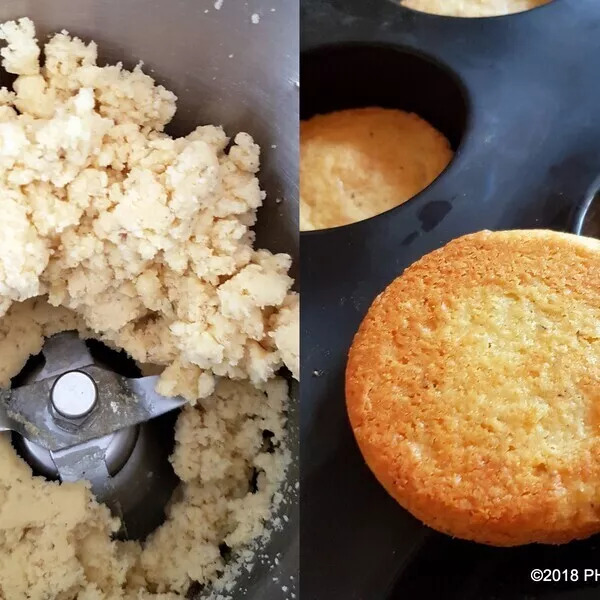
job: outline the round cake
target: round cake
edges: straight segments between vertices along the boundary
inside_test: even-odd
[[[300,226],[302,230],[322,229],[344,225],[368,218],[401,204],[427,187],[447,166],[453,155],[449,142],[442,134],[417,115],[399,110],[379,108],[360,108],[340,111],[314,117],[300,124]]]
[[[402,4],[408,8],[424,12],[448,16],[467,17],[482,17],[497,16],[521,12],[546,4],[552,0],[403,0]]]
[[[600,531],[600,241],[555,232],[533,231],[483,232],[461,237],[413,264],[373,302],[352,343],[346,373],[346,401],[351,424],[364,459],[382,485],[404,507],[429,526],[453,536],[499,546],[533,543],[562,543]]]

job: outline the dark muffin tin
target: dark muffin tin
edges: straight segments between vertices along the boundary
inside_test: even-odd
[[[389,498],[362,461],[347,420],[344,397],[344,372],[347,352],[357,328],[373,299],[412,262],[458,236],[483,229],[546,228],[600,235],[594,199],[600,184],[600,5],[597,0],[560,0],[526,13],[485,19],[446,18],[414,12],[384,0],[301,0],[301,117],[338,109],[372,105],[414,110],[447,135],[457,152],[452,164],[433,184],[406,204],[360,223],[301,235],[302,319],[301,323],[302,349],[301,423],[302,599],[363,600],[433,598],[448,600],[586,599],[600,596],[600,578],[584,580],[584,568],[600,568],[599,537],[558,547],[534,545],[513,549],[492,548],[446,537],[423,526]],[[529,575],[533,568],[579,569],[578,582],[533,583]]]

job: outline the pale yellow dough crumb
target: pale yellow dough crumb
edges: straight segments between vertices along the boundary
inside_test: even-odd
[[[273,375],[284,364],[298,374],[298,296],[291,291],[290,256],[253,248],[256,211],[265,197],[258,184],[259,148],[247,133],[239,133],[227,153],[228,138],[220,127],[203,126],[176,140],[162,132],[174,113],[176,97],[137,68],[130,72],[116,66],[97,67],[95,43],[87,44],[63,31],[45,44],[43,67],[32,21],[23,19],[1,25],[3,68],[17,75],[13,90],[0,89],[0,387],[6,387],[32,354],[40,352],[46,336],[73,329],[124,349],[147,370],[162,372],[157,390],[164,394],[185,396],[192,403],[178,418],[173,465],[182,482],[180,497],[169,508],[167,521],[143,544],[110,540],[120,524],[93,497],[86,482],[59,485],[36,477],[16,455],[6,435],[0,435],[0,597],[9,600],[171,600],[184,597],[191,583],[212,584],[222,572],[224,582],[236,571],[221,558],[219,544],[228,543],[234,555],[248,556],[248,544],[263,535],[290,457],[284,438],[287,383]],[[273,449],[264,448],[264,431],[272,432]],[[249,484],[255,470],[258,475],[254,491]]]
[[[341,226],[368,218],[402,204],[421,191],[436,179],[449,163],[453,154],[448,140],[428,123],[416,115],[399,110],[378,108],[362,108],[345,110],[317,116],[301,123],[300,136],[300,226],[303,231]]]
[[[0,320],[0,388],[9,387],[11,378],[23,368],[29,356],[39,353],[42,348],[45,338],[62,331],[77,330],[85,335],[86,331],[82,321],[76,314],[63,307],[54,307],[50,305],[42,298],[35,298],[22,303],[14,303],[6,316]]]
[[[109,510],[96,502],[86,482],[57,484],[32,476],[30,468],[16,455],[7,434],[0,434],[0,597],[12,600],[46,600],[58,598],[68,600],[169,599],[182,598],[192,582],[210,583],[217,578],[219,571],[226,573],[221,582],[228,579],[227,566],[219,552],[219,544],[226,543],[236,554],[256,538],[266,535],[265,523],[271,515],[273,497],[283,478],[290,459],[284,440],[287,383],[281,379],[272,379],[261,392],[247,383],[221,379],[213,395],[184,410],[177,422],[175,452],[172,458],[174,469],[183,482],[181,498],[169,507],[167,521],[144,543],[112,541],[110,536],[119,529],[118,520],[111,517]],[[263,430],[272,432],[276,452],[270,453],[263,446]],[[248,488],[253,468],[259,472],[256,493]]]
[[[47,293],[50,303],[76,311],[94,334],[125,349],[138,361],[186,370],[186,385],[170,379],[173,371],[166,368],[160,388],[172,388],[192,401],[213,391],[213,375],[264,382],[284,363],[271,316],[285,304],[293,281],[287,274],[291,257],[253,248],[255,215],[265,196],[258,184],[259,148],[247,133],[238,133],[229,152],[225,152],[229,139],[220,127],[200,126],[185,138],[174,139],[161,132],[175,112],[175,96],[137,68],[132,73],[118,66],[96,67],[96,47],[62,32],[45,44],[45,65],[39,68],[33,25],[27,18],[0,26],[0,38],[9,42],[2,52],[5,68],[18,75],[13,92],[0,91],[0,192],[4,214],[0,226],[0,314],[5,313],[11,303]]]
[[[504,15],[526,11],[539,6],[546,4],[552,0],[403,0],[401,3],[405,6],[419,11],[448,16],[467,17],[484,17]]]

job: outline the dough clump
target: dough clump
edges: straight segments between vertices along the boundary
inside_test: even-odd
[[[119,528],[119,520],[112,517],[109,510],[94,499],[87,482],[57,484],[33,475],[27,464],[17,456],[7,434],[0,434],[0,597],[12,600],[172,600],[184,598],[192,583],[213,584],[217,589],[232,586],[237,571],[253,559],[250,543],[270,535],[265,528],[274,508],[273,499],[281,501],[280,485],[290,460],[290,454],[285,445],[285,409],[288,391],[285,380],[274,378],[261,391],[246,382],[219,379],[214,394],[184,409],[176,425],[176,448],[171,460],[176,473],[182,480],[179,496],[168,508],[166,522],[153,533],[145,543],[114,541],[111,537]],[[219,552],[225,543],[237,559],[228,563]],[[47,309],[30,305],[24,308],[38,315]],[[269,432],[270,448],[264,445],[264,432]]]
[[[86,43],[62,31],[45,44],[43,65],[33,23],[27,18],[0,25],[0,38],[8,43],[0,52],[4,68],[17,76],[12,91],[0,89],[0,194],[4,216],[0,221],[0,387],[7,387],[29,358],[41,350],[46,337],[69,329],[126,350],[138,363],[162,372],[157,390],[166,395],[184,395],[191,403],[178,417],[173,467],[183,483],[168,508],[167,521],[142,544],[111,539],[120,523],[94,498],[86,482],[57,484],[36,476],[16,454],[7,435],[0,435],[0,597],[12,600],[172,600],[185,597],[193,583],[227,590],[243,560],[251,560],[251,543],[269,535],[264,525],[283,496],[279,489],[291,457],[284,438],[288,384],[273,374],[285,363],[294,374],[298,373],[298,295],[291,291],[290,256],[253,248],[256,211],[265,197],[258,184],[259,148],[248,134],[239,132],[228,151],[229,139],[220,127],[202,125],[184,138],[173,139],[162,131],[175,113],[175,96],[137,68],[130,72],[117,65],[98,67],[95,42]],[[231,550],[232,563],[222,557],[223,543]]]
[[[13,90],[0,89],[0,194],[4,211],[0,226],[0,317],[15,302],[46,294],[52,306],[64,306],[78,313],[94,336],[125,349],[136,361],[166,366],[158,390],[165,395],[181,394],[191,401],[212,394],[215,375],[260,383],[270,379],[283,364],[283,356],[298,360],[290,346],[299,343],[285,335],[288,317],[276,318],[279,309],[293,305],[289,255],[253,249],[255,215],[264,198],[256,174],[259,168],[259,148],[248,134],[239,132],[227,153],[228,139],[221,127],[201,126],[185,137],[175,139],[162,132],[175,113],[176,96],[142,72],[140,64],[131,72],[118,65],[98,67],[96,45],[59,32],[44,46],[45,62],[41,67],[33,23],[27,18],[0,25],[0,37],[9,44],[1,50],[5,70],[17,75]],[[297,364],[288,365],[297,373]]]

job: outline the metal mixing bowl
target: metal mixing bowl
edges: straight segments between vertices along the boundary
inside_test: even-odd
[[[298,183],[297,179],[298,79],[298,0],[224,0],[218,11],[213,0],[55,0],[48,1],[4,0],[0,6],[0,21],[28,16],[35,22],[40,42],[49,34],[64,29],[83,39],[97,41],[102,62],[122,62],[130,68],[143,59],[146,71],[178,96],[178,111],[167,131],[174,135],[185,134],[199,124],[222,124],[230,136],[242,130],[249,132],[263,148],[260,181],[268,195],[257,225],[257,245],[276,251],[288,252],[298,260]],[[288,475],[286,498],[280,512],[285,528],[273,534],[264,551],[268,558],[257,562],[250,574],[242,575],[232,596],[264,600],[279,600],[296,594],[299,525],[295,484],[298,479],[297,441],[298,435],[296,406],[291,401],[289,434],[294,460]],[[253,23],[252,14],[259,14],[259,23]],[[293,385],[292,398],[298,397]]]

